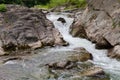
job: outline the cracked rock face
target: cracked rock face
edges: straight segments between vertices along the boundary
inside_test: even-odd
[[[87,0],[88,6],[81,16],[81,17],[77,18],[80,20],[78,20],[73,24],[73,33],[74,32],[76,31],[74,31],[76,27],[79,29],[76,33],[79,35],[80,33],[81,35],[80,31],[84,31],[84,34],[86,34],[88,39],[91,40],[91,41],[96,43],[96,48],[101,49],[109,49],[115,47],[115,46],[120,44],[120,1],[118,0]],[[79,24],[76,26],[74,26],[75,24]],[[80,27],[85,27],[83,28],[80,29]],[[82,29],[84,30],[81,30]]]
[[[43,46],[52,46],[58,44],[63,45],[64,43],[62,38],[61,35],[58,30],[54,28],[53,24],[47,19],[45,15],[41,10],[31,9],[25,7],[12,5],[7,5],[7,11],[8,12],[0,13],[0,24],[1,22],[0,27],[0,38],[2,42],[2,47],[3,45],[4,50],[7,50],[11,48],[11,50],[16,50],[16,48],[26,48],[24,49],[31,47],[29,44],[33,44],[35,45],[32,45],[32,49],[33,47],[35,48]],[[36,45],[34,43],[37,43],[38,41],[40,45]],[[58,35],[53,35],[56,34]]]

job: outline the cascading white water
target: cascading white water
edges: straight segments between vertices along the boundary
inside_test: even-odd
[[[120,80],[120,62],[115,59],[109,59],[111,58],[107,57],[106,52],[107,54],[107,50],[99,50],[95,49],[95,44],[94,44],[89,41],[85,39],[73,37],[69,34],[69,30],[71,23],[72,25],[73,19],[74,18],[71,18],[67,17],[67,14],[61,14],[51,13],[47,15],[47,18],[53,22],[55,26],[60,32],[63,36],[64,40],[68,42],[70,45],[68,47],[64,47],[59,50],[65,49],[63,50],[68,49],[73,49],[77,47],[83,47],[91,53],[92,53],[92,54],[94,58],[93,63],[97,65],[102,67],[106,72],[110,73],[111,77],[111,80]],[[59,21],[56,20],[60,17],[61,17],[65,19],[66,21],[66,23],[64,24]],[[55,49],[53,50],[57,50],[59,49]]]

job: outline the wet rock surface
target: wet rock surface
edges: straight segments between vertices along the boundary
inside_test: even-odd
[[[26,49],[31,47],[32,48],[37,48],[45,46],[62,45],[63,45],[65,41],[63,40],[61,35],[57,29],[55,29],[52,23],[52,22],[47,19],[45,14],[41,11],[43,10],[31,9],[29,9],[29,8],[16,5],[7,5],[7,11],[3,13],[0,13],[1,17],[0,18],[1,22],[0,29],[0,39],[2,43],[2,48],[6,51],[11,51],[9,50],[15,51],[21,48],[24,49],[22,48]],[[58,35],[53,35],[56,34]],[[41,43],[38,43],[39,42]]]

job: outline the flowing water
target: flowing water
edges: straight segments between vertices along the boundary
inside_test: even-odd
[[[46,17],[48,18],[48,19],[52,21],[57,29],[59,29],[60,33],[62,34],[65,41],[69,42],[70,46],[59,49],[53,49],[56,50],[66,50],[70,49],[72,50],[74,48],[79,47],[83,47],[91,53],[92,53],[92,54],[94,58],[93,63],[97,65],[102,67],[105,71],[111,75],[111,80],[120,80],[120,61],[118,61],[115,59],[109,59],[111,58],[107,57],[106,52],[107,54],[107,50],[99,50],[95,49],[95,44],[94,44],[89,41],[85,39],[73,37],[69,34],[70,26],[72,24],[73,20],[73,18],[71,18],[67,17],[67,14],[60,14],[52,13]],[[64,24],[59,21],[56,20],[60,17],[61,17],[65,19],[66,21],[66,23]]]
[[[89,41],[85,39],[73,37],[69,34],[70,25],[72,24],[73,20],[74,19],[67,16],[70,14],[64,13],[51,13],[47,15],[47,18],[53,22],[55,26],[60,32],[63,36],[64,40],[68,42],[69,44],[69,46],[65,47],[61,47],[49,48],[41,49],[36,52],[39,54],[36,54],[24,56],[22,60],[18,60],[8,61],[2,65],[0,61],[0,80],[54,80],[56,79],[47,79],[48,76],[49,78],[49,73],[45,67],[43,66],[46,64],[52,62],[54,62],[62,60],[67,57],[68,57],[68,55],[72,53],[73,49],[79,47],[83,47],[91,53],[93,54],[94,60],[92,61],[95,65],[100,66],[104,69],[106,73],[110,74],[111,78],[111,80],[120,80],[120,62],[115,59],[111,59],[106,56],[107,50],[99,50],[95,49],[95,44],[94,44]],[[66,21],[66,23],[64,24],[56,20],[60,17],[63,17]],[[63,80],[65,80],[61,77],[56,80]],[[62,76],[64,76],[63,74]]]

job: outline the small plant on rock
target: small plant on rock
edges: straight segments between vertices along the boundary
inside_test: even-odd
[[[0,12],[4,12],[8,9],[7,8],[5,4],[0,4]]]

